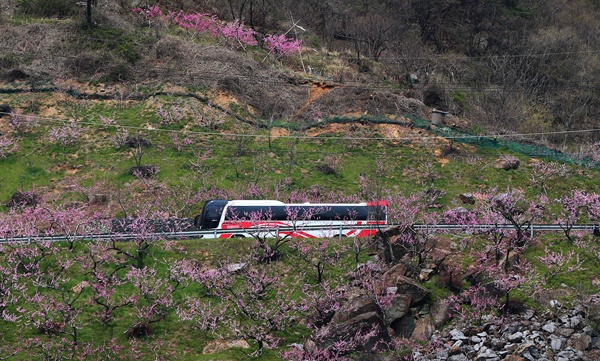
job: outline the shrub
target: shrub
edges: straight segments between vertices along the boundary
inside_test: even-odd
[[[125,63],[118,63],[111,66],[103,76],[101,77],[100,82],[107,83],[118,83],[126,80],[130,78],[131,69],[129,65]]]
[[[100,55],[93,53],[87,52],[83,52],[76,57],[68,58],[65,63],[67,67],[71,70],[76,77],[90,77],[95,75],[102,67],[103,62]]]
[[[11,198],[7,204],[7,207],[12,208],[20,207],[25,206],[35,206],[41,203],[41,195],[31,192],[16,191],[11,197]]]
[[[13,111],[11,107],[7,104],[0,104],[0,117],[1,117],[5,115],[9,115],[14,112]]]
[[[151,166],[135,166],[130,168],[129,173],[132,175],[136,176],[136,177],[145,179],[152,178],[158,174],[159,172],[159,168],[155,166],[149,165]]]
[[[4,135],[0,135],[0,160],[5,158],[14,152],[18,149],[18,146],[16,140],[15,140],[9,136]]]
[[[19,60],[17,55],[13,53],[6,53],[1,56],[0,57],[0,68],[6,69],[10,69],[15,67],[19,65]]]
[[[152,334],[152,332],[151,328],[149,324],[145,322],[141,322],[133,325],[125,332],[127,338],[140,338],[148,336]]]
[[[128,137],[126,141],[126,145],[131,148],[147,148],[152,146],[150,145],[152,145],[150,141],[142,137],[136,136],[132,137]]]
[[[336,175],[337,173],[337,172],[334,168],[329,165],[325,164],[319,164],[314,167],[314,169],[326,175]]]
[[[75,122],[72,121],[59,127],[52,128],[49,133],[49,141],[52,143],[59,144],[64,147],[75,144],[79,140],[83,133],[83,128]]]

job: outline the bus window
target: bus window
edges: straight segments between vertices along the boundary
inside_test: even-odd
[[[227,203],[227,200],[214,200],[210,201],[207,201],[205,205],[202,213],[201,222],[201,229],[211,229],[218,228],[222,213],[224,208]]]
[[[386,221],[386,207],[384,206],[369,206],[368,209],[368,218],[369,220],[373,220]]]

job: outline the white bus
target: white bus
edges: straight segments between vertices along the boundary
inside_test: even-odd
[[[262,236],[268,237],[320,238],[337,236],[364,237],[373,235],[383,226],[387,225],[387,201],[377,201],[358,203],[306,203],[288,204],[274,200],[210,200],[205,203],[201,214],[194,218],[195,227],[201,230],[220,230],[217,237],[222,238]]]

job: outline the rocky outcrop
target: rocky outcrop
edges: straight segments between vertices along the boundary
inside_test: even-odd
[[[371,350],[386,342],[390,342],[390,337],[385,326],[383,315],[373,298],[362,292],[357,292],[348,298],[334,314],[330,322],[322,328],[322,334],[328,335],[319,341],[319,346],[323,348],[327,348],[336,342],[351,342],[359,334],[361,341],[356,350],[363,351]]]
[[[600,360],[600,335],[597,329],[591,327],[587,315],[587,311],[582,305],[556,315],[549,312],[538,316],[534,310],[529,310],[519,315],[513,315],[506,318],[499,318],[491,320],[478,326],[463,326],[458,325],[434,332],[432,339],[441,345],[433,354],[425,355],[416,351],[414,355],[414,360],[428,361],[459,361],[463,360],[494,361],[506,360],[513,361],[585,361]]]
[[[419,339],[428,339],[435,329],[435,324],[439,322],[428,316],[424,318],[421,311],[427,306],[430,296],[430,292],[418,284],[418,282],[404,275],[406,270],[399,265],[392,268],[383,275],[383,289],[376,291],[382,297],[390,297],[385,301],[378,299],[364,289],[355,288],[348,292],[340,307],[333,316],[330,323],[324,326],[321,333],[327,335],[320,346],[326,348],[329,344],[339,341],[344,341],[360,334],[362,344],[357,349],[364,351],[371,350],[373,346],[382,347],[388,345],[392,337],[411,337],[417,333]]]

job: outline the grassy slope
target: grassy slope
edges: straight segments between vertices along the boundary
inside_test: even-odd
[[[269,190],[276,183],[289,178],[287,190],[305,190],[318,184],[324,193],[330,190],[367,197],[361,193],[360,178],[365,175],[372,180],[370,193],[385,189],[407,195],[434,187],[443,191],[445,195],[438,201],[444,209],[459,205],[457,194],[491,189],[524,188],[530,197],[541,192],[530,181],[533,160],[516,154],[523,163],[518,170],[506,172],[493,166],[502,153],[457,145],[458,152],[447,156],[441,156],[448,143],[425,132],[395,126],[360,125],[355,130],[351,125],[326,127],[315,133],[289,133],[283,126],[273,133],[293,136],[275,138],[269,148],[267,130],[251,127],[229,116],[216,130],[205,128],[189,113],[177,124],[163,126],[156,114],[158,104],[188,103],[190,98],[161,96],[147,101],[94,101],[74,98],[59,92],[53,94],[43,93],[1,94],[0,101],[24,112],[37,115],[40,125],[30,133],[13,135],[20,142],[18,151],[0,162],[0,202],[5,203],[14,191],[34,189],[60,201],[81,199],[81,194],[72,191],[71,184],[78,183],[89,186],[102,182],[102,191],[112,194],[120,190],[139,192],[142,187],[134,176],[128,175],[128,170],[134,163],[130,149],[111,145],[117,128],[100,125],[99,115],[114,118],[119,126],[128,128],[130,134],[142,136],[152,141],[154,145],[143,158],[143,163],[160,167],[159,180],[173,187],[188,185],[194,189],[204,185],[216,185],[221,188],[245,188],[251,183]],[[210,335],[182,327],[173,315],[155,329],[157,339],[166,342],[178,340],[177,350],[190,352],[181,358],[198,360],[231,359],[241,360],[247,358],[247,351],[234,350],[215,355],[197,355]],[[570,166],[568,175],[548,180],[549,197],[560,197],[574,188],[598,191],[598,171]],[[219,242],[189,242],[184,244],[186,254],[203,261],[207,254],[212,259],[235,256],[248,247],[244,240]],[[85,135],[74,145],[63,147],[48,143],[48,131],[75,115],[85,130]],[[547,282],[550,286],[557,287],[564,283],[573,288],[583,287],[592,292],[597,290],[587,284],[582,286],[579,280],[598,273],[597,261],[575,277],[557,275]],[[124,314],[125,321],[113,329],[89,328],[82,334],[83,338],[107,338],[124,333],[128,316]],[[188,131],[177,134],[181,137],[191,136],[193,143],[180,150],[175,149],[167,130]],[[19,333],[8,324],[3,324],[3,334],[8,342],[36,334],[31,329]],[[328,175],[316,170],[315,166],[326,163],[326,156],[339,161],[336,174]],[[207,151],[211,152],[204,161],[202,170],[193,169],[190,164]],[[388,137],[395,133],[397,139],[355,140],[330,137]],[[569,246],[559,245],[556,236],[547,236],[543,242],[557,248]],[[300,330],[293,330],[284,336],[290,341],[297,340]],[[263,138],[239,138],[227,134],[256,134]],[[156,258],[178,258],[182,254],[167,252]],[[191,211],[179,216],[192,216],[200,209],[194,204]],[[530,251],[530,258],[543,251],[542,245]],[[4,116],[1,123],[3,132],[9,131]],[[113,200],[106,205],[119,214]],[[383,163],[385,171],[378,171],[377,162]],[[273,359],[275,354],[269,352],[262,358]],[[210,195],[202,194],[197,200],[205,199]],[[265,191],[264,197],[273,196]]]
[[[12,104],[17,110],[33,103],[38,126],[23,134],[12,132],[20,147],[15,153],[0,161],[3,171],[0,177],[0,199],[5,203],[14,191],[37,188],[47,192],[66,192],[66,180],[87,185],[103,181],[112,190],[131,184],[136,178],[128,174],[129,168],[135,165],[132,149],[125,146],[116,147],[112,142],[119,131],[127,130],[130,136],[142,136],[154,144],[143,153],[142,164],[159,166],[158,180],[171,185],[191,184],[195,187],[202,183],[226,188],[251,184],[267,187],[279,181],[289,179],[291,189],[305,189],[318,184],[322,189],[354,194],[359,190],[361,174],[376,180],[383,189],[396,189],[404,195],[434,187],[445,192],[441,204],[452,206],[460,193],[482,191],[495,187],[502,189],[509,187],[527,189],[530,195],[540,192],[531,181],[532,164],[539,161],[515,154],[521,161],[521,167],[513,172],[497,169],[496,164],[505,152],[455,144],[452,154],[443,155],[449,148],[448,142],[431,134],[397,125],[332,125],[305,132],[289,131],[284,128],[273,129],[269,149],[269,130],[252,127],[229,117],[215,130],[202,126],[189,112],[177,123],[162,126],[156,111],[161,102],[166,108],[175,102],[186,104],[190,98],[157,97],[150,102],[111,102],[76,100],[61,103],[52,99],[65,97],[65,94],[31,94],[0,95],[0,103]],[[567,175],[548,180],[549,197],[559,197],[572,188],[596,190],[597,171],[569,165]],[[72,145],[63,146],[49,142],[49,132],[52,127],[59,127],[76,112],[84,134]],[[181,139],[188,138],[191,142],[179,149],[173,144],[172,133]],[[317,165],[333,164],[338,174],[324,174]],[[100,120],[100,115],[116,120],[117,126],[104,126]],[[3,128],[9,132],[8,117],[3,116]],[[203,166],[201,171],[191,165],[200,160]],[[383,171],[377,171],[378,163],[383,164]]]

